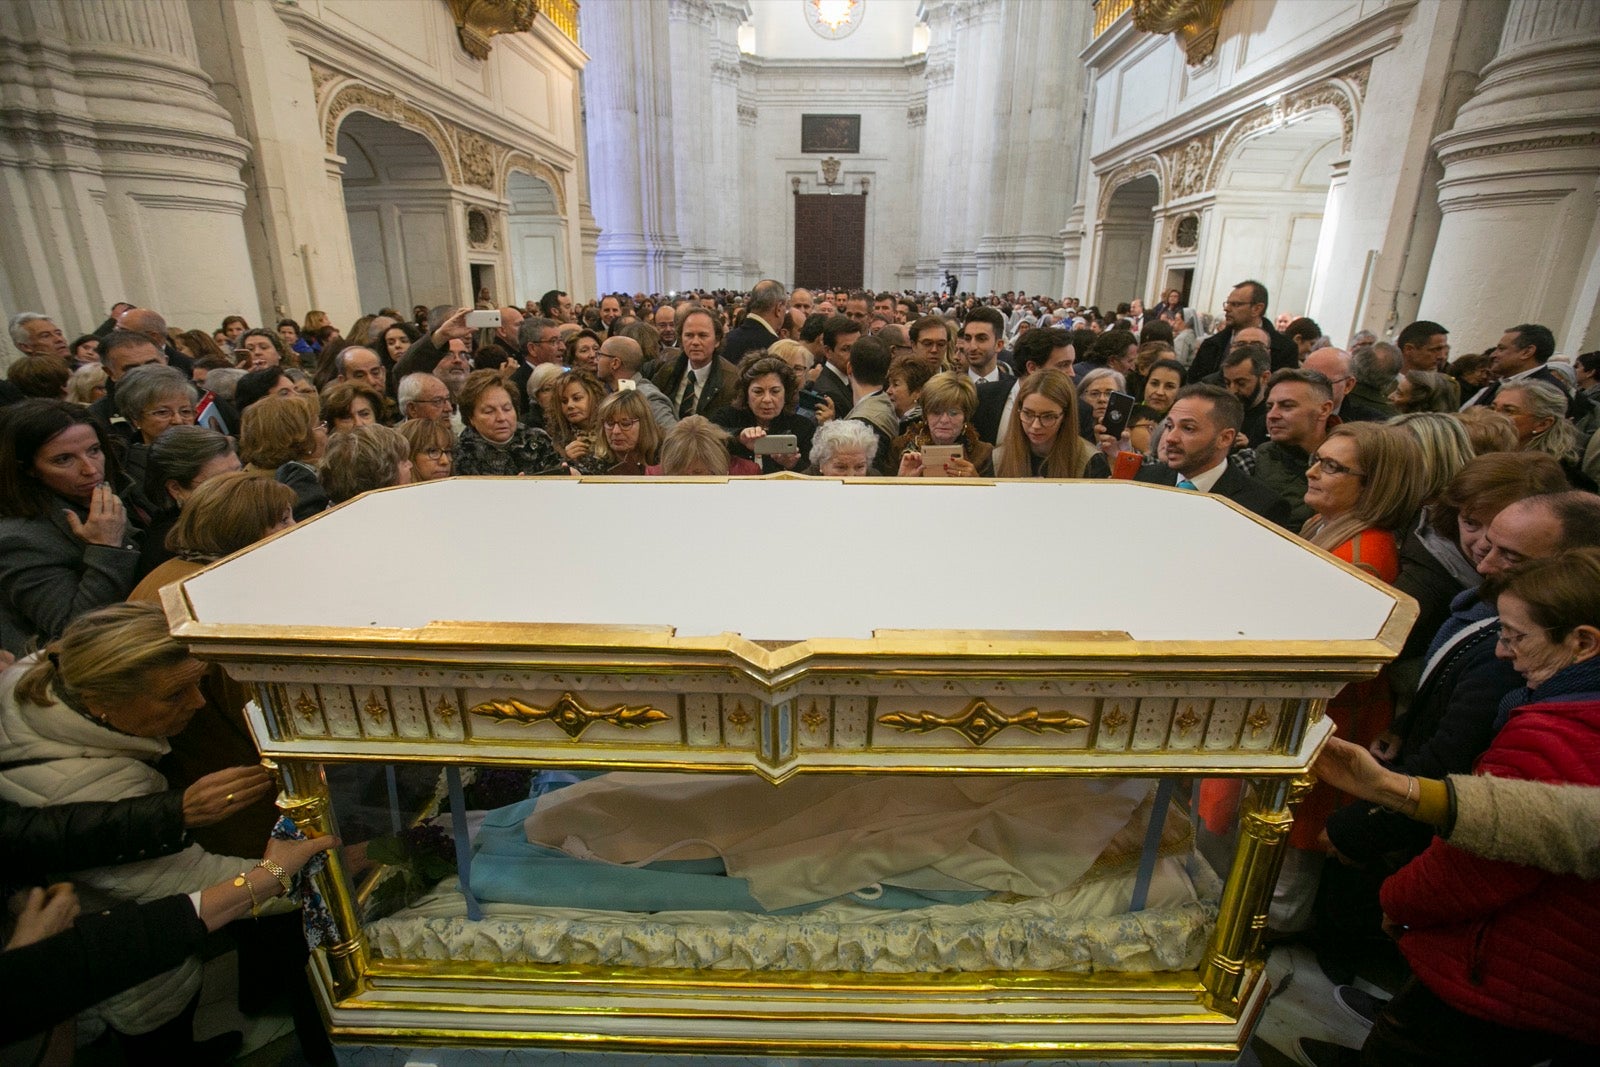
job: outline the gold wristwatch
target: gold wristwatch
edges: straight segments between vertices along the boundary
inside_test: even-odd
[[[283,867],[274,861],[263,859],[258,862],[257,866],[267,870],[283,888],[285,894],[291,893],[293,886],[292,880]]]

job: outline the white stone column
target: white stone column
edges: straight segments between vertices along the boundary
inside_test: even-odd
[[[180,0],[117,0],[64,4],[46,0],[16,0],[0,5],[0,79],[4,117],[0,130],[0,250],[0,296],[10,309],[45,310],[71,331],[97,326],[113,301],[123,299],[157,308],[174,324],[207,325],[234,311],[258,321],[261,311],[244,246],[244,186],[239,173],[248,153],[199,66],[189,8]]]
[[[955,90],[956,47],[953,35],[953,5],[947,0],[926,0],[926,14],[930,35],[925,65],[926,102],[924,114],[925,125],[922,148],[920,215],[917,251],[918,286],[935,291],[944,289],[944,251],[952,239],[946,214],[947,188],[957,148],[957,133],[962,127],[959,119],[963,109],[956,105]]]
[[[738,29],[746,16],[745,6],[720,0],[711,6],[712,22],[708,36],[710,109],[704,120],[711,131],[710,178],[705,190],[716,200],[703,213],[708,219],[706,235],[710,259],[710,286],[738,289],[745,287],[742,247],[741,125],[738,110],[740,55],[737,42]]]
[[[670,131],[673,168],[679,186],[676,201],[677,232],[683,247],[682,275],[673,288],[711,286],[716,264],[707,228],[716,194],[712,155],[716,133],[711,123],[712,102],[710,39],[714,18],[709,0],[668,0],[668,39],[670,43],[670,79],[673,120]]]
[[[1596,312],[1594,286],[1600,163],[1600,4],[1549,0],[1512,0],[1496,56],[1484,69],[1476,93],[1459,111],[1453,128],[1433,141],[1445,174],[1439,184],[1440,228],[1419,315],[1445,323],[1462,348],[1479,348],[1516,322],[1540,322],[1556,331],[1558,351],[1577,353],[1600,343],[1600,312]]]
[[[635,73],[619,63],[593,63],[585,70],[583,90],[587,120],[586,135],[591,160],[589,194],[596,221],[601,229],[596,251],[596,281],[599,294],[628,289],[645,281],[647,251],[640,176],[650,145],[644,140],[633,81]],[[635,39],[631,17],[623,5],[587,4],[580,9],[580,30],[583,48],[592,56],[634,49]],[[648,54],[636,58],[640,75],[649,80]]]

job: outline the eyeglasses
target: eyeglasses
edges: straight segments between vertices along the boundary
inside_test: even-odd
[[[179,418],[192,420],[196,413],[194,407],[187,407],[175,409],[163,407],[149,410],[145,414],[145,418],[152,418],[169,420]]]
[[[1240,308],[1252,306],[1253,302],[1249,301],[1225,301],[1223,303],[1223,308]]]
[[[1063,418],[1063,413],[1059,412],[1035,413],[1022,408],[1018,410],[1019,417],[1024,423],[1035,424],[1046,427],[1054,425]]]
[[[632,430],[638,426],[640,420],[636,418],[626,418],[607,421],[606,426],[625,431]]]
[[[1496,640],[1496,645],[1505,648],[1513,653],[1517,652],[1522,643],[1528,639],[1532,634],[1518,631],[1502,623],[1500,632]],[[1547,635],[1552,631],[1542,628],[1536,632]]]
[[[1364,480],[1365,474],[1352,468],[1318,455],[1313,455],[1308,466],[1308,471],[1311,466],[1318,466],[1324,474],[1339,476],[1349,475]]]
[[[433,446],[422,449],[421,454],[425,456],[430,460],[436,462],[447,457],[452,458],[455,454],[455,449]]]

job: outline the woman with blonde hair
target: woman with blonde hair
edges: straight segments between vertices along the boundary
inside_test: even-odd
[[[993,447],[980,439],[971,421],[978,402],[976,388],[969,377],[952,372],[942,372],[929,378],[918,395],[922,416],[910,423],[905,433],[893,441],[889,467],[900,477],[994,477]],[[963,454],[938,470],[925,468],[921,450],[929,445],[942,446],[959,445]]]
[[[292,525],[296,493],[286,485],[242,470],[209,478],[191,492],[166,538],[166,548],[174,555],[151,571],[130,593],[128,601],[159,604],[159,590],[166,585],[186,578],[213,562],[249,546],[271,534]]]
[[[1516,452],[1519,444],[1516,426],[1509,418],[1486,407],[1477,406],[1458,413],[1457,417],[1467,432],[1475,457],[1498,452]]]
[[[79,367],[73,372],[68,381],[66,395],[68,401],[86,406],[92,404],[106,395],[108,376],[100,364],[88,364]]]
[[[595,460],[606,474],[640,476],[657,461],[663,438],[651,414],[648,402],[637,389],[625,389],[612,394],[601,403],[599,411],[600,433],[596,441]]]
[[[1416,437],[1400,428],[1355,421],[1333,429],[1310,457],[1305,498],[1313,513],[1300,532],[1308,541],[1387,584],[1394,585],[1399,573],[1399,537],[1415,517],[1425,484],[1415,476],[1422,457]],[[1274,892],[1270,925],[1287,933],[1302,929],[1309,921],[1325,851],[1319,840],[1331,812],[1349,799],[1320,781],[1297,808],[1284,871]],[[1326,706],[1340,736],[1357,744],[1371,744],[1392,725],[1393,697],[1387,671],[1374,678],[1349,684]]]
[[[646,474],[687,477],[694,476],[718,476],[760,474],[760,469],[752,461],[730,458],[727,432],[703,416],[693,415],[678,421],[663,438],[659,466],[647,468]]]
[[[525,387],[525,403],[521,405],[527,412],[526,425],[544,429],[546,425],[545,409],[553,398],[557,382],[569,371],[566,367],[555,363],[543,363],[535,366],[528,377]]]
[[[544,405],[545,430],[568,461],[583,473],[599,473],[602,468],[593,456],[599,434],[598,409],[606,394],[604,387],[591,371],[573,368],[558,381]]]
[[[0,742],[8,756],[0,772],[0,797],[18,805],[40,807],[88,801],[113,801],[168,791],[170,782],[152,765],[169,751],[166,739],[182,731],[206,701],[199,688],[205,667],[171,636],[161,609],[147,604],[117,604],[78,617],[57,639],[0,675]],[[231,883],[249,892],[250,901],[267,903],[289,891],[270,866],[291,864],[269,845],[267,861],[209,852],[196,843],[171,855],[75,872],[75,888],[87,911],[122,902],[144,903],[180,894],[201,893],[201,916],[218,885]],[[202,976],[200,957],[192,954],[175,967],[101,1002],[89,1011],[116,1030],[129,1063],[201,1063],[191,1030]],[[226,819],[265,798],[271,783],[258,769],[240,771],[238,787],[206,801],[213,815]],[[299,968],[297,960],[271,981],[286,983]]]
[[[1070,377],[1060,370],[1046,369],[1028,376],[1018,388],[1009,423],[1002,429],[994,460],[996,476],[1003,478],[1079,478],[1085,476],[1091,460],[1098,453],[1079,435],[1077,394]]]
[[[315,402],[296,396],[267,396],[247,407],[242,417],[239,451],[240,459],[252,473],[271,477],[295,491],[297,500],[294,510],[295,521],[302,521],[326,509],[327,497],[317,477],[317,467],[326,451],[327,426],[320,422]]]

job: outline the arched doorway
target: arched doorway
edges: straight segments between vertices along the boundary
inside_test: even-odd
[[[1209,248],[1203,249],[1201,275],[1206,281],[1200,307],[1215,312],[1232,284],[1249,277],[1266,284],[1270,294],[1269,318],[1285,312],[1298,316],[1307,313],[1317,281],[1318,249],[1326,227],[1331,235],[1330,194],[1334,166],[1341,153],[1341,123],[1336,113],[1326,109],[1311,112],[1243,140],[1221,167],[1212,207],[1200,230]]]
[[[1153,211],[1160,199],[1160,184],[1154,175],[1144,175],[1117,187],[1112,193],[1100,226],[1100,262],[1093,301],[1103,309],[1137,298],[1149,301],[1153,295],[1145,291],[1154,236]]]
[[[561,216],[555,192],[546,180],[514,169],[507,177],[506,192],[508,203],[508,238],[516,301],[537,300],[550,289],[568,290],[566,234],[566,222]]]
[[[448,176],[438,151],[426,137],[391,122],[360,112],[348,115],[340,126],[336,147],[345,160],[342,184],[361,306],[369,312],[386,306],[406,310],[417,304],[431,305],[454,301],[456,264],[459,260]]]

